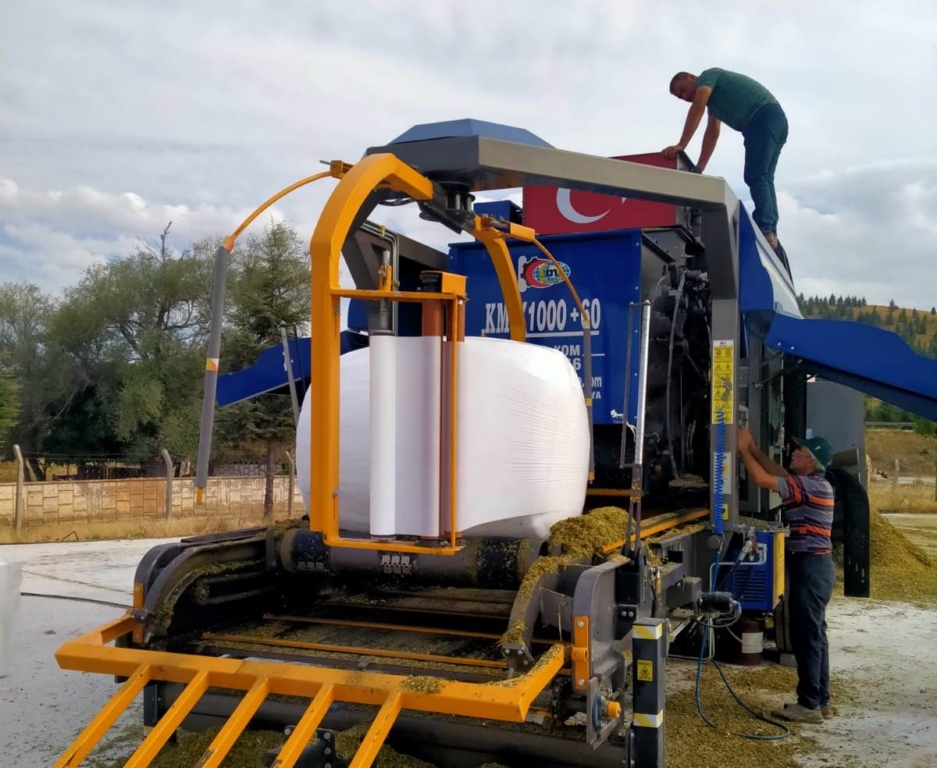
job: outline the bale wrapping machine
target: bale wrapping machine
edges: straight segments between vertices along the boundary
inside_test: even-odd
[[[724,180],[695,174],[684,157],[669,166],[658,156],[606,158],[557,149],[525,130],[471,120],[416,126],[387,145],[370,148],[354,165],[335,161],[323,175],[338,180],[310,240],[312,293],[308,358],[283,360],[308,372],[308,436],[316,451],[305,472],[307,512],[302,521],[187,539],[153,548],[136,569],[133,609],[126,615],[62,646],[56,657],[62,668],[115,675],[123,685],[56,765],[78,766],[133,698],[143,693],[146,736],[126,766],[147,766],[178,729],[220,728],[197,765],[218,767],[246,727],[283,730],[286,739],[267,764],[370,767],[384,744],[437,765],[664,766],[666,660],[672,645],[714,617],[775,610],[784,592],[783,528],[774,499],[739,474],[735,427],[747,423],[763,450],[780,459],[788,436],[805,433],[807,377],[836,381],[937,418],[937,364],[916,355],[893,334],[852,323],[806,320],[799,311],[788,266],[773,252]],[[586,514],[564,521],[540,537],[466,536],[460,526],[454,431],[460,406],[457,374],[464,337],[485,336],[558,348],[581,378],[591,434]],[[340,355],[380,334],[403,337],[431,334],[442,340],[439,537],[372,535],[343,529],[340,456]],[[861,487],[843,471],[835,479],[843,500],[846,593],[868,596],[868,505]],[[239,231],[218,250],[198,484],[204,490],[217,383],[225,267]],[[472,238],[441,252],[368,221],[378,206],[416,205],[422,218]],[[476,203],[477,194],[524,188],[523,208],[508,200]],[[336,749],[338,734],[365,723],[353,755]],[[347,299],[357,341],[344,345],[341,304]],[[344,258],[356,287],[339,285],[339,259]]]

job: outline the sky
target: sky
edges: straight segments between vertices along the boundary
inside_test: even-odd
[[[369,146],[384,144],[415,124],[468,117],[525,127],[558,148],[607,156],[652,152],[679,141],[687,106],[667,93],[671,75],[716,66],[747,73],[769,87],[787,112],[791,132],[778,166],[779,234],[791,261],[796,287],[805,294],[855,294],[874,302],[929,308],[937,303],[937,9],[930,0],[790,2],[755,0],[601,0],[456,3],[418,0],[330,3],[246,0],[144,3],[30,1],[6,10],[0,43],[0,281],[29,280],[52,292],[74,284],[91,263],[130,254],[139,242],[154,242],[171,219],[171,244],[180,251],[195,239],[228,233],[254,206],[290,182],[323,169],[321,159],[357,160]],[[286,198],[271,214],[309,236],[332,183],[327,181]],[[725,128],[707,173],[725,178],[745,203],[742,138]],[[410,208],[387,212],[387,223],[438,248],[452,239],[451,232],[424,222]],[[696,159],[703,130],[687,150]]]

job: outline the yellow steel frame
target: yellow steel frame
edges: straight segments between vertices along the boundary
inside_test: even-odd
[[[389,189],[403,193],[418,201],[431,200],[434,191],[432,182],[391,154],[377,154],[365,158],[351,167],[342,167],[342,177],[323,209],[310,242],[311,279],[310,334],[317,342],[311,346],[310,365],[312,373],[309,392],[312,445],[320,446],[321,452],[310,460],[309,527],[320,533],[328,546],[378,550],[388,548],[387,540],[345,539],[339,534],[340,428],[340,300],[344,298],[376,299],[417,302],[440,301],[450,304],[448,338],[456,340],[464,311],[464,291],[436,293],[393,291],[391,278],[385,273],[377,290],[342,289],[339,284],[339,263],[342,249],[358,212],[370,194],[377,189]],[[512,340],[522,341],[526,339],[522,304],[510,254],[504,240],[505,234],[492,226],[490,220],[476,216],[472,234],[485,245],[494,265],[506,306]],[[450,421],[448,454],[450,536],[446,546],[426,546],[394,542],[394,551],[423,554],[452,555],[459,551],[457,516],[455,433],[457,343],[450,343],[451,363]]]
[[[351,764],[351,768],[367,768],[371,766],[401,710],[409,710],[523,723],[533,701],[567,663],[567,648],[560,644],[552,646],[533,669],[507,686],[441,680],[438,691],[432,693],[409,689],[406,676],[204,656],[111,646],[114,641],[132,634],[137,622],[128,614],[62,646],[55,655],[60,668],[128,677],[123,685],[55,763],[55,768],[76,768],[148,683],[161,680],[185,685],[183,692],[124,765],[141,768],[149,764],[210,687],[246,692],[240,703],[199,761],[199,768],[218,767],[266,698],[272,694],[310,699],[310,704],[273,765],[279,768],[292,767],[335,701],[381,707]]]

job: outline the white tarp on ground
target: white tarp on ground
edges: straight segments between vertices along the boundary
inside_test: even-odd
[[[470,337],[460,347],[458,366],[457,474],[459,528],[467,535],[543,536],[557,520],[582,513],[587,485],[589,450],[588,419],[578,376],[563,353],[540,346],[497,339]],[[341,357],[340,528],[360,533],[436,536],[439,532],[439,340],[432,337],[371,339],[378,347],[349,353]],[[308,510],[310,452],[309,439],[309,401],[307,396],[302,409],[296,454],[300,487]],[[378,429],[375,446],[383,460],[380,468],[371,466],[372,430]],[[384,397],[372,403],[370,393],[372,372]],[[378,509],[372,509],[372,483],[378,483]]]

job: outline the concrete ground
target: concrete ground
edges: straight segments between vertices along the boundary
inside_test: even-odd
[[[0,764],[32,768],[49,768],[118,688],[110,676],[62,671],[53,657],[60,644],[123,614],[123,608],[61,599],[23,596],[14,619],[11,673],[0,680]],[[0,546],[0,559],[20,563],[23,571],[22,592],[87,598],[117,605],[130,605],[135,566],[147,550],[161,542],[157,540],[134,540]],[[98,759],[84,763],[95,768],[108,766],[112,759],[129,753],[127,747],[142,734],[142,701],[136,701],[112,729],[93,756]]]
[[[802,731],[816,738],[825,756],[804,755],[803,766],[922,768],[937,765],[937,689],[937,607],[927,610],[900,604],[837,598],[829,611],[832,668],[847,671],[854,691],[850,701],[837,702],[841,716],[821,726],[804,727]],[[11,674],[0,680],[0,763],[25,768],[48,768],[116,690],[112,677],[60,671],[53,655],[62,642],[121,614],[120,608],[51,598],[23,597],[15,621],[12,648],[14,660]],[[128,605],[134,568],[141,557],[157,540],[0,546],[0,560],[21,562],[24,572],[22,591],[52,595],[82,597]],[[101,768],[130,753],[141,734],[139,701],[115,727],[109,737],[109,749],[85,765]]]

